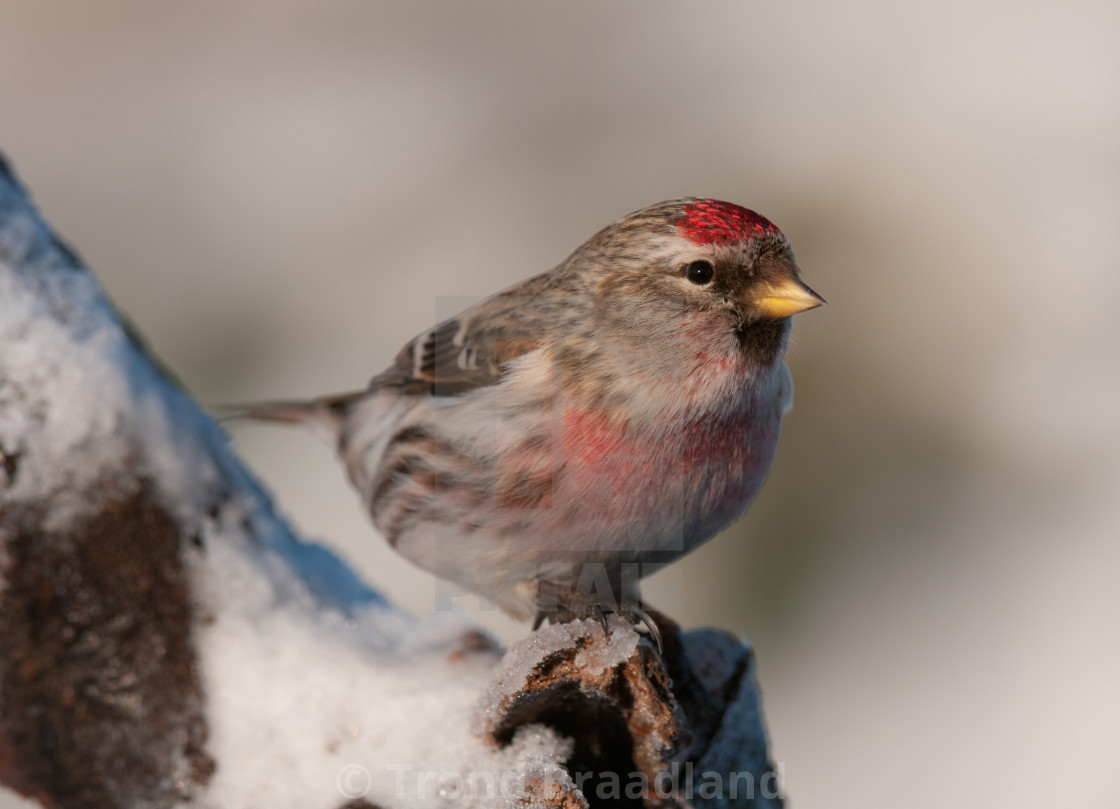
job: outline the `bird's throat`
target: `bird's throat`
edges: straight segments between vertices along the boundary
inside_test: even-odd
[[[785,349],[792,324],[788,318],[782,319],[766,319],[742,323],[735,329],[735,335],[744,360],[748,365],[756,367],[767,367],[772,365],[778,360]]]

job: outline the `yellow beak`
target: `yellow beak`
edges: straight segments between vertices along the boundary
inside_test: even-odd
[[[825,304],[825,300],[798,279],[790,278],[776,284],[762,288],[753,299],[753,306],[766,317],[778,319],[787,317]]]

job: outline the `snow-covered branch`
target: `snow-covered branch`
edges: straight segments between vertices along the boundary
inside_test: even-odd
[[[707,630],[668,634],[664,658],[624,622],[612,621],[610,635],[588,622],[546,627],[505,651],[454,613],[412,618],[361,582],[329,549],[298,540],[230,450],[223,434],[155,361],[103,295],[92,275],[39,217],[6,164],[0,158],[0,782],[49,806],[320,807],[678,805],[781,806],[763,727],[750,649],[724,633]]]

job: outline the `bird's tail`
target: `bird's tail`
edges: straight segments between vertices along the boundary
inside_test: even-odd
[[[221,423],[241,419],[293,424],[306,428],[333,444],[337,442],[344,421],[350,406],[364,395],[364,391],[318,398],[311,400],[283,400],[218,406],[216,415]]]

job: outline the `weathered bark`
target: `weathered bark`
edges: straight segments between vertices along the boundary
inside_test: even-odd
[[[664,658],[629,626],[614,621],[609,637],[590,622],[544,628],[503,653],[485,636],[447,615],[414,620],[391,607],[325,549],[296,539],[228,448],[220,431],[156,363],[100,292],[88,271],[41,220],[0,158],[0,783],[52,807],[273,806],[515,805],[568,807],[610,805],[781,806],[761,718],[751,652],[729,635],[707,630],[678,634],[669,621]],[[442,785],[461,786],[480,774],[507,777],[499,794],[426,791],[424,777],[438,768]],[[327,684],[308,693],[306,681],[322,676]]]

